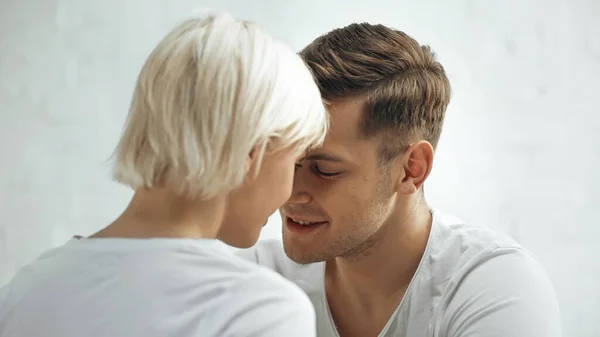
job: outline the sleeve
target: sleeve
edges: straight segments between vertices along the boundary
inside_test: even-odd
[[[538,336],[551,337],[562,337],[561,322],[556,295],[547,275],[533,257],[524,251],[514,251],[510,253],[501,254],[481,263],[474,268],[463,278],[449,302],[442,320],[441,336],[450,337],[526,337]]]
[[[230,310],[230,318],[224,325],[218,336],[229,337],[279,337],[283,336],[290,337],[316,337],[316,321],[314,307],[305,293],[292,283],[274,274],[256,274],[251,277],[247,278],[229,293],[227,306]]]

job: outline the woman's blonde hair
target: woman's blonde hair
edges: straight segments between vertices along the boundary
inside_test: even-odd
[[[286,45],[265,33],[257,24],[238,20],[225,13],[189,19],[181,23],[164,38],[151,53],[140,72],[123,133],[115,152],[114,179],[135,189],[165,185],[192,198],[209,198],[236,188],[241,185],[247,173],[246,164],[249,155],[253,150],[259,163],[265,151],[275,151],[293,146],[299,152],[322,143],[328,127],[328,117],[318,89],[309,70],[299,56]]]

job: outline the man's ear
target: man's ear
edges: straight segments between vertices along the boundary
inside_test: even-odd
[[[399,194],[406,195],[413,194],[419,190],[431,172],[433,161],[434,151],[432,145],[428,142],[423,140],[409,146],[408,148],[402,156],[398,158],[399,162],[394,164],[401,165],[399,174],[397,176],[397,190]]]

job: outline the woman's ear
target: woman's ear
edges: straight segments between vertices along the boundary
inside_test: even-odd
[[[245,174],[248,175],[255,163],[257,151],[258,151],[258,145],[252,148],[247,157],[245,165]]]
[[[245,165],[245,172],[246,180],[254,176],[256,172],[255,170],[260,166],[258,162],[260,153],[265,151],[268,143],[259,143],[252,148],[249,153],[246,160]]]

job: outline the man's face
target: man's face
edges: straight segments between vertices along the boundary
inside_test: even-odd
[[[337,256],[349,257],[359,255],[369,248],[375,241],[375,235],[391,211],[394,198],[394,194],[391,174],[377,164],[377,139],[365,139],[360,136],[362,105],[358,99],[347,99],[330,105],[331,128],[322,147],[309,152],[295,174],[292,196],[280,210],[283,224],[283,240],[286,253],[293,260],[299,263],[309,263],[327,260]]]

